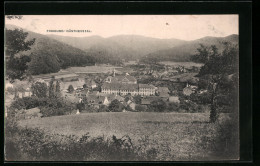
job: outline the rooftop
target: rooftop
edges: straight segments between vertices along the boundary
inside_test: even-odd
[[[104,102],[105,98],[105,96],[90,95],[89,96],[88,94],[87,99],[89,102],[92,101],[91,103],[94,104],[99,104]]]
[[[135,77],[128,75],[124,76],[117,76],[113,77],[109,76],[111,78],[111,82],[120,82],[125,81],[134,82],[138,81],[135,79]]]
[[[147,84],[139,84],[139,88],[155,88],[155,86]]]
[[[168,94],[169,90],[168,87],[158,87],[158,91],[161,92],[167,92]]]
[[[119,90],[137,90],[138,88],[138,84],[130,84],[114,83],[105,83],[102,85],[102,89],[106,89]]]

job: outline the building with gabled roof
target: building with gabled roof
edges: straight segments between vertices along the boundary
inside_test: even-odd
[[[152,85],[146,84],[139,84],[138,95],[145,96],[150,96],[155,95],[156,87]]]
[[[105,82],[110,83],[117,83],[132,84],[137,84],[137,81],[133,76],[127,75],[123,76],[113,76],[115,77],[111,76],[108,76],[105,80]]]
[[[115,83],[104,83],[101,88],[101,91],[104,93],[111,94],[126,95],[130,93],[132,95],[137,95],[138,93],[138,84],[131,84]]]
[[[115,83],[104,83],[101,87],[101,91],[102,93],[111,94],[124,95],[131,94],[132,96],[139,95],[144,96],[148,96],[155,95],[155,93],[156,87],[152,85],[144,84],[133,84]]]
[[[97,86],[96,82],[92,79],[86,79],[85,82],[87,88],[92,89],[97,87]]]
[[[105,79],[105,83],[103,84],[101,88],[101,92],[108,94],[112,94],[125,95],[130,94],[133,96],[137,95],[146,96],[155,95],[156,86],[145,84],[137,84],[137,82],[136,78],[127,74],[123,76],[116,76],[115,73],[115,69],[113,72],[113,76],[109,76]]]
[[[95,107],[99,107],[101,105],[109,105],[110,103],[107,97],[105,96],[91,95],[89,95],[85,98],[87,98],[88,104],[93,106]]]

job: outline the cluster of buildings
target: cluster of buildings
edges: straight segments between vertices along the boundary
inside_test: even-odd
[[[139,95],[144,96],[154,96],[157,88],[155,86],[146,84],[137,84],[137,80],[134,77],[127,74],[124,76],[117,76],[116,77],[115,72],[113,72],[113,76],[109,76],[105,79],[105,83],[101,86],[101,92],[106,94],[110,94],[125,95],[130,94],[133,96]]]
[[[103,105],[108,106],[113,100],[117,99],[124,107],[129,106],[134,110],[136,104],[133,99],[128,96],[135,96],[140,95],[142,98],[140,105],[149,105],[156,99],[160,98],[166,102],[175,102],[180,103],[178,95],[171,96],[168,87],[156,87],[150,84],[141,84],[137,83],[137,79],[127,73],[124,75],[116,75],[114,68],[111,75],[106,77],[100,78],[101,82],[97,81],[102,85],[98,85],[93,78],[86,77],[77,73],[74,73],[66,71],[61,71],[57,73],[37,75],[32,77],[34,81],[42,81],[49,85],[50,80],[55,80],[54,85],[58,80],[62,92],[62,96],[68,101],[73,103],[77,103],[81,102],[83,98],[87,99],[89,105],[99,108]],[[183,83],[188,81],[188,78],[190,78],[190,73],[186,73],[188,74],[183,74],[178,77],[170,78],[175,80],[170,80],[173,82]],[[197,88],[196,86],[192,86],[187,84],[187,86],[183,90],[184,95],[188,96],[195,92]],[[30,84],[26,84],[26,90],[18,97],[31,96],[29,85]],[[68,93],[68,88],[71,84],[75,91],[72,93]],[[129,100],[125,101],[127,95]],[[99,87],[99,90],[95,89],[95,88]],[[8,84],[11,88],[13,86]]]

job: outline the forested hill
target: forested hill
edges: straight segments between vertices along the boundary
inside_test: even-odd
[[[19,52],[17,56],[24,55],[29,55],[31,58],[31,62],[29,62],[28,67],[28,71],[32,74],[41,74],[60,71],[59,70],[62,68],[66,68],[72,66],[81,66],[90,65],[94,64],[94,58],[90,56],[88,56],[86,52],[74,47],[56,40],[46,36],[23,29],[24,32],[28,32],[27,40],[29,40],[35,38],[35,43],[32,45],[30,50],[23,52]],[[6,25],[6,29],[12,30],[16,28],[20,29],[21,28],[11,25]]]
[[[31,50],[22,53],[29,54],[33,53],[32,60],[29,65],[29,71],[35,74],[37,74],[38,69],[40,73],[47,73],[51,71],[72,66],[80,66],[92,64],[95,62],[100,63],[107,63],[116,64],[121,63],[122,59],[130,60],[154,58],[160,61],[167,61],[184,62],[191,61],[191,55],[194,55],[202,43],[204,46],[216,45],[220,52],[223,50],[222,42],[230,42],[234,44],[238,44],[238,35],[232,35],[225,37],[206,37],[191,41],[187,41],[175,39],[160,39],[136,35],[120,35],[104,38],[99,36],[81,37],[73,37],[53,35],[43,35],[29,31],[26,31],[29,33],[28,38],[29,39],[35,38],[36,40]],[[7,25],[6,28],[15,28],[15,26]],[[49,66],[43,65],[45,64],[50,64]]]
[[[154,52],[146,55],[144,58],[154,58],[163,61],[171,61],[180,62],[191,61],[191,56],[195,54],[196,54],[197,50],[200,46],[200,44],[204,44],[202,45],[207,46],[216,45],[220,53],[224,48],[223,42],[229,42],[232,44],[238,44],[238,40],[239,36],[234,34],[224,37],[206,37],[199,39],[187,42],[186,43],[169,49],[165,49]]]
[[[88,53],[92,56],[97,58],[97,61],[102,61],[106,62],[110,60],[110,61],[114,61],[119,59],[134,60],[143,56],[150,53],[163,49],[168,49],[185,43],[187,42],[183,40],[173,39],[161,39],[148,37],[137,35],[120,35],[104,38],[99,36],[81,37],[73,37],[53,35],[47,35],[52,38],[68,44],[75,47],[82,49]]]
[[[72,37],[52,35],[47,35],[50,37],[66,43],[73,46],[81,49],[87,52],[91,56],[95,57],[98,62],[103,62],[116,61],[122,59],[130,60],[150,58],[156,58],[163,61],[167,60],[174,61],[190,61],[191,55],[195,54],[197,50],[200,46],[202,44],[206,46],[216,45],[220,52],[223,48],[222,42],[230,42],[234,44],[238,44],[238,35],[232,35],[225,37],[206,37],[199,39],[191,41],[187,41],[175,39],[160,39],[148,37],[137,35],[120,35],[114,36],[107,38],[103,38],[99,36],[81,37]]]

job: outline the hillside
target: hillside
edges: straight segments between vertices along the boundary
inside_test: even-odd
[[[201,43],[206,46],[215,45],[218,47],[219,51],[223,51],[223,46],[221,42],[227,41],[238,45],[238,35],[232,35],[225,37],[206,37],[191,41],[187,41],[175,39],[160,39],[136,35],[120,35],[104,38],[99,36],[81,37],[73,37],[53,35],[43,35],[32,32],[29,32],[28,38],[36,38],[36,43],[28,53],[41,52],[43,51],[55,57],[57,56],[62,68],[70,66],[77,66],[84,65],[88,62],[92,62],[118,64],[122,59],[131,60],[150,58],[156,58],[161,61],[166,61],[185,62],[190,61],[191,55],[195,54]]]
[[[61,68],[66,68],[72,66],[82,66],[91,64],[95,63],[93,57],[88,56],[85,52],[77,48],[73,47],[69,45],[48,37],[47,36],[36,33],[24,29],[23,28],[24,32],[28,32],[27,40],[31,40],[31,39],[35,38],[35,42],[32,47],[31,45],[31,50],[25,51],[26,52],[21,52],[16,56],[24,55],[30,55],[32,60],[28,65],[31,74],[41,74],[58,71]],[[6,25],[6,29],[8,29],[12,30],[15,28],[20,28],[12,25]],[[54,66],[52,65],[57,65],[52,69],[50,69]],[[36,71],[36,66],[39,71]],[[49,70],[47,69],[45,68],[49,68]]]
[[[145,55],[159,50],[166,49],[181,45],[186,43],[186,41],[177,39],[162,39],[147,37],[136,35],[117,35],[119,36],[114,36],[107,39],[110,41],[115,42],[131,49],[135,51],[136,52],[138,52],[139,56],[143,56]]]
[[[103,38],[99,36],[81,37],[73,37],[53,35],[48,35],[48,37],[55,39],[85,51],[98,59],[102,59],[106,61],[109,60],[116,59],[121,58],[119,59],[133,60],[141,57],[145,55],[162,49],[166,49],[170,48],[186,43],[186,41],[175,39],[160,39],[135,35],[122,35],[114,36],[107,38]]]
[[[102,41],[104,41],[104,38],[103,38],[99,36],[82,37],[73,37],[67,36],[51,35],[46,35],[51,38],[67,44],[76,48],[78,48],[82,50],[84,50],[88,49],[92,46]]]
[[[160,57],[159,61],[172,61],[181,62],[190,61],[190,56],[196,53],[198,47],[202,44],[208,46],[212,45],[216,45],[219,49],[220,52],[223,48],[221,42],[227,41],[234,44],[238,44],[238,35],[232,35],[225,37],[206,37],[199,39],[191,41],[187,41],[175,39],[160,39],[148,37],[137,35],[120,35],[114,36],[107,38],[103,38],[99,36],[83,37],[79,38],[53,35],[48,36],[68,44],[81,49],[87,52],[90,56],[95,57],[97,62],[103,62],[107,63],[112,61],[115,62],[120,59],[133,60],[139,59],[143,57],[151,57],[158,58]]]
[[[238,35],[229,35],[231,36],[223,37],[206,37],[192,41],[186,42],[186,43],[169,49],[165,49],[154,52],[147,55],[145,56],[155,58],[160,57],[159,61],[168,61],[166,60],[180,62],[186,61],[190,61],[190,59],[191,55],[195,54],[197,50],[200,46],[200,44],[202,44],[206,46],[216,45],[220,52],[221,51],[224,49],[224,48],[222,44],[220,43],[225,42],[230,42],[233,44],[238,44]]]

